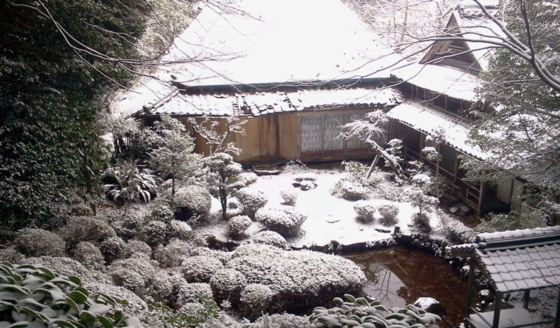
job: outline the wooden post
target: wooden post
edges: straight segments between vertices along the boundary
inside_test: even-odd
[[[492,328],[498,328],[499,326],[501,309],[502,297],[502,293],[500,292],[496,292],[495,298],[495,302],[494,307],[495,307],[494,312],[494,316],[492,326]]]
[[[469,261],[469,271],[468,278],[467,295],[466,304],[465,308],[464,319],[468,318],[470,311],[471,304],[473,296],[475,275],[475,267],[474,260],[471,258]]]
[[[477,207],[477,215],[480,216],[482,215],[482,209],[484,193],[484,183],[482,182],[480,182],[479,197]]]
[[[556,315],[555,319],[554,328],[560,328],[560,291],[558,297],[558,302],[556,311]]]
[[[524,293],[523,306],[525,309],[529,309],[528,308],[530,297],[530,289],[526,289]]]

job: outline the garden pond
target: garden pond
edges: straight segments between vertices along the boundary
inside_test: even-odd
[[[463,318],[467,288],[467,278],[456,268],[452,266],[446,261],[422,250],[406,248],[397,246],[385,249],[343,255],[359,265],[366,275],[368,282],[364,287],[364,293],[377,299],[387,307],[403,307],[407,304],[411,304],[421,297],[431,297],[439,301],[444,308],[446,312],[439,323],[439,327],[459,327]]]

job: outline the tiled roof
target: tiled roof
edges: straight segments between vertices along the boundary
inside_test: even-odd
[[[357,88],[347,89],[341,88],[339,89],[319,89],[284,92],[269,92],[222,94],[197,94],[193,95],[178,93],[178,92],[147,108],[150,114],[191,115],[205,115],[218,116],[238,114],[257,116],[283,112],[292,112],[296,111],[330,109],[339,107],[343,108],[354,107],[373,108],[381,106],[390,106],[398,103],[400,96],[397,91],[390,89],[377,89]]]
[[[556,286],[560,286],[558,275],[560,271],[560,226],[553,226],[544,228],[530,229],[481,234],[477,236],[474,244],[460,245],[451,247],[451,252],[470,250],[483,271],[493,284],[497,292],[507,292]]]
[[[486,158],[483,152],[477,147],[467,143],[470,124],[461,118],[418,102],[407,100],[407,101],[395,107],[388,112],[388,116],[392,119],[399,121],[417,130],[433,136],[435,133],[443,132],[443,138],[445,143],[454,148],[468,155],[481,159]]]

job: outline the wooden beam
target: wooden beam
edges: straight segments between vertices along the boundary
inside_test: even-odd
[[[494,308],[495,306],[494,312],[494,316],[492,326],[492,328],[497,328],[499,327],[500,317],[502,298],[502,293],[500,292],[496,292],[495,295]]]

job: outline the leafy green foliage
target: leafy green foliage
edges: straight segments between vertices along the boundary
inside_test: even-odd
[[[53,225],[52,219],[59,211],[57,204],[79,191],[83,197],[94,194],[102,162],[103,144],[98,132],[97,117],[101,105],[101,96],[117,84],[125,85],[131,76],[129,59],[139,58],[133,41],[145,30],[143,18],[149,10],[145,1],[100,1],[88,0],[66,1],[22,1],[0,1],[0,113],[0,209],[3,225],[17,228],[33,224],[40,226],[46,224]]]
[[[88,327],[102,327],[106,328],[119,327],[142,327],[137,320],[125,317],[123,313],[115,310],[116,300],[104,294],[92,292],[82,287],[79,279],[75,277],[58,276],[45,268],[28,265],[15,265],[5,262],[0,264],[0,326],[21,327],[69,327],[73,328]]]
[[[420,309],[412,305],[408,305],[404,308],[399,309],[395,308],[391,309],[384,306],[377,300],[368,297],[356,298],[349,294],[345,295],[346,301],[338,297],[334,299],[339,306],[331,308],[318,307],[314,309],[313,313],[310,317],[311,327],[319,328],[324,327],[352,327],[375,328],[402,327],[425,327],[434,324],[440,317]]]
[[[148,170],[142,170],[128,160],[118,161],[114,166],[109,166],[105,171],[103,175],[104,184],[103,191],[107,198],[115,202],[120,205],[130,202],[138,201],[145,202],[149,202],[154,198],[157,185],[157,177]]]
[[[527,61],[505,49],[496,50],[490,61],[489,69],[483,76],[484,82],[479,91],[484,99],[489,100],[496,110],[479,114],[482,118],[472,134],[473,141],[489,155],[484,162],[470,163],[472,169],[470,172],[474,178],[496,180],[506,177],[520,176],[541,187],[560,190],[560,168],[558,159],[560,139],[560,93],[546,85]],[[557,3],[547,2],[523,1],[526,8],[528,21],[531,28],[531,41],[535,55],[545,63],[546,69],[557,77],[560,73],[558,61],[560,30],[560,10]],[[508,30],[520,40],[528,44],[528,36],[519,6],[521,2],[515,1],[507,1],[506,21]],[[485,175],[489,165],[491,170],[491,175]]]

